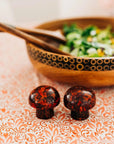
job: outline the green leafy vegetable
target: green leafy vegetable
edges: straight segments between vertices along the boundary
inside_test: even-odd
[[[93,30],[95,33],[96,34],[95,30],[96,32],[96,27],[94,26],[91,26],[87,27],[84,31],[83,29],[82,36],[87,36],[85,37],[92,35]]]
[[[111,30],[111,26],[108,26],[104,29],[100,29],[96,26],[92,25],[87,27],[88,28],[83,29],[79,28],[76,24],[69,26],[65,24],[63,28],[63,31],[65,36],[67,40],[66,44],[64,45],[60,45],[59,49],[65,52],[67,52],[71,54],[71,55],[83,57],[96,57],[113,56],[114,54],[114,31],[112,34]]]

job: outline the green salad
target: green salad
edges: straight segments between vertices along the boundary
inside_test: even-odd
[[[87,28],[83,29],[79,27],[75,24],[74,24],[70,26],[66,25],[64,25],[63,31],[65,36],[67,40],[66,44],[64,45],[60,45],[59,49],[65,52],[69,53],[74,56],[85,57],[103,57],[114,56],[114,33],[111,32],[111,26],[107,26],[105,29],[101,29],[96,26],[88,26]]]

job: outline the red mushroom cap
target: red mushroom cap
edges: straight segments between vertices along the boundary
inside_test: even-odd
[[[86,111],[93,107],[94,106],[96,101],[95,94],[92,89],[87,88],[83,87],[79,87],[75,86],[69,89],[68,90],[65,95],[64,98],[64,103],[66,107],[72,111],[78,110],[81,111]]]
[[[38,87],[31,92],[29,96],[29,104],[33,107],[39,109],[48,109],[53,108],[58,105],[60,101],[60,97],[59,94],[55,88],[45,85],[43,86]]]

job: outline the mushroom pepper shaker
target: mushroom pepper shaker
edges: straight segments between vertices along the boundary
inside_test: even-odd
[[[45,85],[43,86],[38,87],[31,92],[29,96],[29,103],[32,107],[36,108],[36,116],[41,119],[47,119],[51,118],[54,114],[54,112],[53,108],[58,105],[60,101],[60,97],[59,94],[55,88]]]
[[[69,89],[68,90],[65,95],[64,98],[64,104],[67,108],[71,110],[71,117],[77,120],[83,120],[89,117],[89,108],[90,110],[93,106],[94,107],[96,100],[94,91],[91,89],[83,87],[79,87],[76,86],[72,87]]]

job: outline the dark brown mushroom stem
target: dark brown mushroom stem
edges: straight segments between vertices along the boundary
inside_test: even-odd
[[[83,120],[88,118],[89,116],[89,111],[81,111],[83,112],[77,111],[71,111],[71,117],[74,119],[79,120]]]
[[[51,107],[50,109],[46,109],[40,110],[42,109],[36,109],[36,116],[41,119],[48,119],[54,116],[54,111]]]

